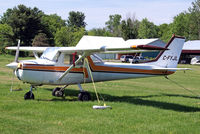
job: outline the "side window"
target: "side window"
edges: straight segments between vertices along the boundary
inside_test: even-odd
[[[69,54],[65,54],[64,57],[64,64],[66,65],[70,65],[70,55]]]
[[[64,57],[64,63],[65,65],[69,65],[73,64],[73,55],[71,54],[65,54]],[[75,61],[80,57],[77,55],[75,55]],[[79,65],[83,65],[83,61],[79,62],[78,66]]]

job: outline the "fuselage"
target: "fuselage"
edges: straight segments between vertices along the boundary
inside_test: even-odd
[[[32,85],[64,85],[79,84],[92,82],[91,75],[92,75],[95,82],[106,81],[124,79],[136,78],[147,77],[157,76],[164,75],[168,75],[174,73],[173,71],[172,71],[153,70],[157,67],[153,65],[141,64],[137,64],[119,63],[99,62],[95,62],[89,57],[87,57],[89,65],[85,64],[75,66],[62,80],[58,80],[61,75],[69,68],[69,65],[60,64],[57,62],[51,61],[47,59],[42,59],[30,60],[20,61],[20,62],[17,69],[15,73],[18,78],[24,82],[29,83]]]

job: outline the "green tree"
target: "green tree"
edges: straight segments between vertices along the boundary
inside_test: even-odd
[[[10,25],[4,24],[0,24],[0,54],[7,52],[5,50],[6,45],[7,46],[11,46],[15,44],[13,42],[12,39],[14,34],[12,30],[12,27],[8,26]]]
[[[109,20],[104,24],[106,24],[106,28],[107,28],[109,32],[113,34],[113,36],[121,36],[120,26],[121,22],[121,15],[117,14],[113,15],[111,15],[109,16]]]
[[[156,25],[153,24],[155,23],[149,22],[147,18],[146,18],[142,20],[139,26],[138,33],[138,37],[141,38],[157,38],[158,36],[158,29]]]
[[[189,37],[191,40],[200,39],[200,0],[194,0],[196,1],[192,2],[192,7],[191,7],[188,9],[190,14],[189,22],[190,22],[189,26],[190,30],[189,29],[190,35],[190,37]]]
[[[84,28],[80,28],[66,27],[62,27],[61,29],[56,32],[55,39],[56,46],[73,46],[77,45],[77,44],[82,37],[85,33],[85,29]]]
[[[177,34],[175,35],[186,36],[184,37],[189,38],[189,33],[190,35],[189,30],[190,14],[185,12],[183,12],[181,13],[174,17],[174,18],[172,26],[172,33]]]
[[[43,15],[41,19],[41,22],[43,26],[43,31],[47,36],[48,39],[49,37],[49,44],[52,44],[50,45],[54,44],[54,40],[55,36],[57,30],[64,26],[66,26],[66,21],[61,18],[61,17],[56,14],[53,14],[49,15]]]
[[[133,19],[129,18],[127,20],[123,20],[121,24],[121,28],[122,36],[125,40],[132,39],[136,39],[138,35],[139,21],[137,19]]]
[[[98,29],[94,28],[88,31],[88,35],[95,36],[112,36],[112,34],[104,28],[96,28]]]
[[[73,43],[72,41],[71,46],[76,46],[77,44],[84,35],[87,34],[85,28],[81,27],[82,28],[73,28]]]
[[[66,26],[66,21],[61,18],[61,17],[56,14],[52,14],[50,15],[43,15],[41,20],[43,25],[47,26],[48,30],[49,28],[50,34],[51,32],[54,36],[57,30],[58,29],[59,29],[64,26]]]
[[[58,29],[55,35],[55,42],[56,46],[69,46],[71,42],[72,33],[69,27],[61,27],[61,29]]]
[[[36,35],[33,41],[32,46],[39,47],[37,46],[41,47],[45,47],[49,46],[49,40],[46,35],[45,33],[38,33],[40,34]]]
[[[3,24],[7,24],[12,27],[14,33],[13,38],[13,42],[18,42],[15,40],[20,39],[22,44],[22,45],[31,46],[33,38],[40,32],[43,32],[43,27],[41,23],[41,18],[43,14],[43,12],[39,10],[39,9],[35,7],[32,9],[27,7],[23,5],[17,5],[19,6],[12,8],[14,9],[8,9],[1,18],[1,20],[0,22]]]
[[[86,24],[87,25],[85,21],[85,17],[84,13],[77,11],[78,12],[72,11],[70,13],[69,11],[69,16],[67,22],[67,23],[69,27],[76,27],[80,28],[81,27],[85,28]]]
[[[171,37],[173,33],[172,30],[172,24],[167,24],[165,23],[158,26],[159,31],[158,29],[158,37],[163,41],[167,43]]]

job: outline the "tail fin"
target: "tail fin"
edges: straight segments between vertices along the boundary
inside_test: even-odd
[[[166,48],[170,50],[161,51],[158,55],[155,60],[149,61],[151,62],[146,64],[149,64],[154,65],[167,68],[176,68],[180,57],[181,53],[185,40],[185,38],[183,37],[181,37],[173,35],[169,42],[166,44],[165,48]]]

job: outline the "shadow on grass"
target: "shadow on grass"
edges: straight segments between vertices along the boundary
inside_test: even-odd
[[[153,95],[141,96],[114,96],[107,94],[101,94],[106,101],[113,102],[122,102],[129,103],[135,105],[148,106],[157,108],[161,109],[170,110],[181,112],[200,112],[200,108],[197,107],[187,106],[179,104],[172,103],[166,102],[157,101],[153,100],[144,100],[145,98],[160,97],[168,96],[169,97],[182,97],[186,98],[199,99],[198,97],[184,95],[170,94]],[[77,96],[79,93],[79,91],[71,89],[65,89],[65,96],[75,96],[75,97],[71,99],[67,99],[63,98],[64,99],[58,98],[54,98],[50,100],[46,100],[38,99],[38,101],[77,101]],[[90,92],[92,100],[93,101],[97,100],[96,99],[96,96],[94,92]],[[52,91],[52,89],[51,89],[47,89],[45,90]]]

